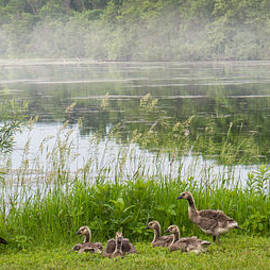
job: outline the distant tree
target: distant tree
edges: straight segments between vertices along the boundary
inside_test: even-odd
[[[27,4],[31,7],[32,13],[32,14],[37,15],[38,15],[39,12],[41,8],[46,2],[45,0],[27,0]]]

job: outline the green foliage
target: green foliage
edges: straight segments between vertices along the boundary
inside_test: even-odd
[[[24,113],[27,107],[26,103],[21,104],[17,103],[14,99],[10,101],[3,101],[0,105],[0,111],[2,124],[0,127],[0,152],[5,153],[10,152],[12,149],[14,142],[14,136],[20,129],[22,124],[25,117]],[[8,89],[5,90],[8,91]]]
[[[178,224],[185,235],[196,234],[202,235],[201,231],[194,225],[190,221],[187,214],[187,202],[175,200],[183,190],[190,190],[193,194],[197,205],[199,209],[211,208],[216,209],[221,209],[227,214],[237,220],[242,229],[238,233],[252,235],[256,234],[269,235],[270,222],[268,212],[270,208],[269,194],[253,193],[247,188],[236,187],[232,189],[227,189],[222,185],[210,188],[191,179],[184,181],[177,179],[144,180],[139,178],[130,181],[112,182],[90,185],[85,182],[67,179],[49,187],[45,194],[41,195],[42,189],[29,197],[27,189],[21,191],[14,198],[10,198],[10,204],[8,213],[2,213],[0,218],[6,221],[0,224],[1,235],[20,248],[26,248],[29,241],[40,242],[48,241],[53,243],[74,239],[74,233],[82,225],[89,225],[93,231],[94,239],[99,239],[104,241],[113,235],[117,230],[121,230],[134,241],[151,240],[152,232],[142,230],[149,221],[156,219],[160,221],[162,228],[166,228],[171,224]],[[15,236],[23,236],[18,238]]]
[[[39,14],[41,18],[43,18],[47,17],[51,19],[55,19],[62,18],[66,13],[66,12],[63,6],[59,1],[49,1],[48,3],[41,8]]]
[[[238,1],[231,0],[227,1],[223,0],[213,1],[209,0],[175,1],[168,1],[162,0],[158,1],[102,0],[59,1],[45,0],[11,0],[0,3],[0,36],[8,37],[4,40],[8,43],[8,52],[5,48],[6,44],[0,43],[0,57],[37,56],[86,57],[94,59],[111,60],[210,60],[231,59],[248,60],[269,59],[270,7],[268,1],[261,0],[255,1],[242,0]],[[58,28],[54,36],[46,35],[38,42],[39,46],[34,46],[31,41],[35,39],[40,25],[45,25],[49,28],[52,23]],[[83,22],[87,22],[87,26],[80,24],[73,25],[74,17]],[[62,40],[56,43],[53,54],[49,45],[57,40]],[[84,48],[78,42],[77,32],[81,32],[80,39]],[[74,44],[75,50],[69,50],[69,45]],[[68,42],[68,46],[62,46]],[[77,55],[73,55],[76,50]]]
[[[262,194],[262,195],[266,194],[270,192],[270,173],[269,166],[267,165],[262,165],[252,173],[249,173],[248,178],[247,184],[249,191],[249,192]]]
[[[0,127],[0,152],[5,153],[10,152],[14,143],[14,136],[15,134],[20,128],[21,123],[17,121],[13,121],[11,122],[5,123],[4,125]]]
[[[19,249],[26,250],[24,249],[30,248],[33,244],[33,239],[30,237],[29,237],[22,235],[18,235],[14,237],[14,245]]]

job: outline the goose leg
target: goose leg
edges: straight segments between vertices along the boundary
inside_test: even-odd
[[[220,244],[220,236],[218,234],[217,238],[217,242],[219,246]]]

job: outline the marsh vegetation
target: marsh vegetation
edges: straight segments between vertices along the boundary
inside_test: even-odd
[[[228,234],[241,242],[238,251],[243,255],[243,266],[246,259],[243,249],[249,254],[257,246],[266,246],[262,256],[266,256],[268,248],[263,237],[269,236],[270,222],[269,216],[270,204],[269,195],[270,185],[268,124],[269,120],[268,71],[269,62],[221,63],[88,63],[63,63],[48,61],[41,63],[3,61],[1,72],[1,98],[3,130],[9,128],[14,132],[8,133],[9,144],[2,147],[8,151],[1,154],[1,192],[0,233],[10,244],[1,250],[6,257],[0,259],[3,264],[16,266],[9,261],[16,252],[28,253],[35,244],[45,258],[50,255],[42,249],[63,245],[56,253],[66,252],[77,241],[75,233],[82,225],[88,225],[95,236],[94,241],[105,241],[120,230],[132,240],[138,250],[144,250],[151,254],[146,246],[138,241],[152,241],[152,233],[143,230],[150,219],[158,219],[164,229],[173,224],[179,225],[181,234],[188,236],[195,235],[205,237],[198,228],[189,221],[186,204],[175,200],[185,189],[192,192],[199,208],[221,209],[237,221],[242,230]],[[207,264],[210,256],[221,256],[222,251],[213,247],[201,260]],[[227,253],[232,253],[228,238],[224,237]],[[165,252],[157,251],[166,256],[174,263],[175,258]],[[153,260],[145,255],[139,263],[145,263]],[[88,257],[82,257],[82,267],[89,263]],[[64,263],[75,258],[68,254],[66,259],[60,258]],[[33,265],[43,265],[34,259]],[[257,240],[251,245],[253,235]],[[132,255],[128,262],[136,260]],[[104,263],[95,257],[96,263]],[[228,265],[234,265],[236,261],[231,261]]]

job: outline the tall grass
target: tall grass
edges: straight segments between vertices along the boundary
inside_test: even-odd
[[[221,209],[230,216],[237,220],[242,229],[239,233],[252,235],[257,234],[269,235],[270,223],[269,211],[270,207],[269,192],[260,186],[263,180],[269,186],[269,170],[266,179],[265,166],[250,176],[252,183],[244,187],[235,187],[230,189],[218,182],[211,185],[204,183],[200,184],[192,178],[185,180],[180,178],[172,179],[163,178],[157,179],[145,179],[138,177],[121,181],[110,181],[104,182],[101,176],[96,183],[91,185],[86,181],[77,177],[69,179],[64,175],[58,174],[59,179],[64,180],[54,184],[46,186],[46,194],[37,188],[36,192],[29,195],[26,188],[20,191],[20,197],[9,197],[9,201],[1,200],[0,228],[1,235],[17,246],[26,246],[32,243],[54,243],[74,241],[75,232],[83,224],[89,225],[92,230],[95,239],[104,240],[114,235],[116,230],[121,230],[130,238],[135,241],[152,239],[151,233],[143,230],[149,220],[158,219],[164,229],[171,224],[179,224],[183,235],[202,234],[188,219],[186,202],[175,200],[181,191],[188,190],[192,192],[196,201],[198,208],[208,208]],[[9,210],[5,211],[7,203],[9,203]]]
[[[216,209],[221,209],[227,214],[237,220],[242,230],[234,233],[254,235],[253,234],[269,235],[270,223],[270,168],[266,165],[259,166],[254,171],[250,172],[246,184],[233,174],[229,177],[223,173],[216,175],[211,168],[203,167],[200,173],[194,163],[189,175],[183,176],[182,172],[184,164],[181,160],[177,160],[176,152],[172,151],[165,159],[158,157],[147,160],[149,156],[145,155],[140,156],[139,149],[132,144],[124,145],[116,151],[110,149],[109,142],[96,136],[89,142],[88,149],[89,155],[82,159],[79,154],[74,129],[68,128],[67,123],[57,131],[55,139],[50,136],[43,139],[33,155],[30,150],[31,146],[31,139],[26,141],[19,169],[14,171],[8,161],[5,170],[1,170],[0,235],[8,240],[10,244],[20,248],[39,243],[48,244],[75,241],[75,233],[79,227],[85,224],[92,228],[94,239],[105,240],[114,235],[115,231],[122,230],[130,239],[138,241],[152,239],[152,233],[144,230],[147,223],[153,219],[159,220],[164,229],[171,224],[178,224],[183,235],[200,235],[201,231],[189,221],[187,213],[187,202],[175,200],[182,191],[187,190],[192,192],[199,209],[211,208]],[[185,130],[189,128],[192,118],[185,122],[171,125],[173,134],[181,134],[186,137]],[[149,130],[147,140],[151,137],[156,138],[157,134],[154,125]],[[147,109],[152,109],[156,101],[152,100],[148,101],[142,100]],[[34,123],[32,119],[29,126],[29,135]],[[168,130],[167,124],[160,121],[160,125],[165,125]],[[75,162],[76,171],[71,169]],[[139,135],[135,131],[134,138]]]

